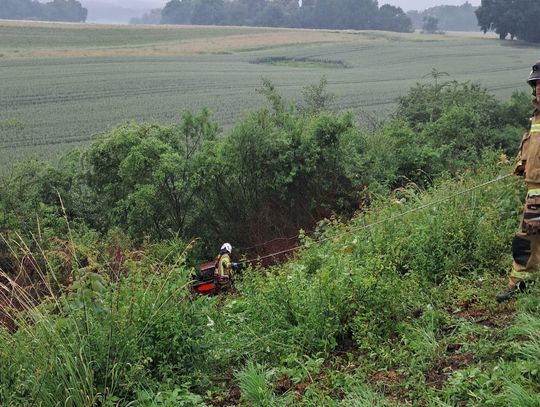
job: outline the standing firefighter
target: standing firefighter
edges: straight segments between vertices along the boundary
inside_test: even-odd
[[[507,301],[516,293],[525,289],[530,282],[536,277],[540,263],[540,60],[533,65],[533,67],[527,82],[532,87],[534,96],[533,105],[535,109],[532,117],[530,130],[524,134],[519,151],[519,163],[514,171],[515,175],[523,176],[528,190],[521,222],[519,229],[513,238],[512,245],[513,264],[509,280],[508,288],[496,298],[498,302]]]
[[[237,263],[231,261],[232,246],[228,243],[224,243],[221,247],[218,257],[215,272],[217,279],[220,284],[225,284],[229,283],[231,277],[234,269],[235,271],[238,267]]]

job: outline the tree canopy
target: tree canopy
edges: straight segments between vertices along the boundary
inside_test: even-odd
[[[65,22],[82,22],[86,21],[87,15],[87,9],[82,7],[81,2],[74,0],[54,0],[44,4],[34,0],[2,0],[0,3],[0,18],[5,19],[30,20],[62,21]]]
[[[411,182],[420,187],[428,186],[442,174],[452,174],[477,165],[485,149],[495,149],[512,155],[526,126],[530,106],[528,94],[515,94],[508,103],[499,102],[479,85],[438,80],[442,73],[433,71],[434,83],[416,84],[399,102],[394,118],[370,133],[364,125],[357,124],[350,113],[336,113],[329,110],[333,96],[326,88],[326,79],[302,89],[302,100],[295,102],[286,100],[269,80],[264,80],[259,91],[267,100],[266,105],[250,112],[229,131],[223,134],[206,109],[197,114],[185,112],[178,123],[167,125],[131,123],[104,133],[84,151],[76,151],[62,158],[58,165],[32,162],[20,166],[0,184],[0,234],[9,235],[14,230],[23,237],[37,233],[44,239],[54,234],[60,236],[66,233],[64,216],[73,221],[72,226],[79,224],[103,234],[118,230],[138,244],[174,239],[187,241],[200,237],[202,251],[216,246],[216,242],[233,241],[246,248],[279,236],[294,236],[299,229],[310,230],[318,220],[336,215],[348,217],[368,203],[372,194],[404,187]],[[0,240],[0,261],[4,251]]]
[[[477,17],[479,26],[484,33],[488,31],[493,31],[498,34],[500,39],[506,39],[509,34],[512,40],[517,37],[522,40],[533,42],[540,42],[540,27],[537,21],[540,10],[540,3],[536,0],[515,0],[511,1],[503,0],[482,0],[481,5],[475,12]]]
[[[476,7],[472,6],[468,1],[459,6],[444,5],[432,7],[421,11],[413,10],[406,13],[411,20],[415,29],[422,29],[426,18],[432,16],[438,20],[438,29],[445,31],[478,31],[478,22],[475,13]]]
[[[371,29],[404,32],[412,31],[411,21],[401,8],[388,5],[378,6],[377,0],[321,0],[303,1],[301,5],[295,0],[233,0],[229,1],[217,0],[172,0],[167,3],[162,11],[161,24],[198,24],[264,26],[342,29]]]
[[[438,20],[436,17],[428,15],[424,17],[423,22],[424,20],[424,23],[422,27],[422,31],[426,33],[434,33],[438,32],[439,28],[438,27]]]

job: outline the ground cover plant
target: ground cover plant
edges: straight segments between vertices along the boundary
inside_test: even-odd
[[[457,180],[440,180],[430,192],[420,191],[412,185],[378,201],[370,211],[346,224],[333,219],[320,224],[317,235],[302,238],[302,248],[289,263],[269,269],[247,268],[234,295],[189,301],[186,285],[189,273],[177,246],[163,261],[154,260],[159,250],[149,247],[135,254],[125,247],[123,269],[117,271],[104,254],[91,260],[97,242],[75,236],[68,244],[74,271],[72,289],[60,294],[51,286],[49,299],[27,313],[15,335],[1,331],[5,345],[0,356],[0,396],[6,405],[22,405],[33,399],[41,405],[55,405],[58,399],[69,400],[70,405],[224,405],[390,405],[536,405],[538,401],[538,317],[538,288],[505,305],[496,305],[493,294],[504,286],[509,260],[506,250],[514,229],[522,190],[520,181],[508,179],[479,188],[474,187],[508,171],[495,154],[484,156],[484,169],[465,174]],[[55,250],[44,252],[49,276],[57,274],[64,266],[55,261]],[[4,284],[15,289],[21,302],[26,298],[15,282],[4,280]],[[406,212],[422,205],[430,205],[426,210]],[[33,360],[26,358],[32,346]],[[80,267],[85,258],[89,265]]]
[[[526,45],[508,46],[476,34],[432,36],[378,32],[342,32],[222,27],[128,27],[1,22],[0,27],[0,66],[3,82],[0,98],[0,148],[3,158],[0,169],[4,174],[18,159],[33,157],[57,157],[71,148],[89,145],[94,134],[108,130],[129,121],[150,121],[165,125],[178,121],[182,111],[198,111],[207,106],[221,128],[230,128],[244,113],[264,100],[256,91],[262,76],[271,79],[286,97],[297,97],[305,84],[317,82],[322,75],[326,76],[329,89],[336,95],[333,108],[350,110],[357,120],[377,124],[397,103],[397,99],[433,69],[449,74],[451,79],[479,81],[500,99],[508,98],[513,91],[524,86],[523,79],[528,73],[534,49]],[[289,60],[342,61],[336,68],[303,63],[298,66],[255,64],[249,62],[266,58]]]
[[[400,100],[391,119],[371,132],[356,123],[351,113],[334,112],[325,79],[304,88],[300,102],[283,97],[272,82],[264,79],[258,86],[267,102],[222,134],[208,112],[186,113],[178,123],[167,125],[132,123],[102,134],[89,148],[65,155],[57,163],[28,161],[2,180],[0,188],[0,268],[1,340],[6,345],[0,349],[0,404],[56,406],[59,400],[74,406],[108,405],[139,406],[265,405],[269,406],[446,405],[538,405],[538,286],[507,304],[497,306],[493,295],[504,287],[510,263],[510,240],[518,221],[524,187],[521,180],[508,177],[513,165],[506,154],[518,145],[529,96],[518,92],[502,103],[478,84],[442,80],[435,71],[430,80],[414,85]],[[216,244],[235,233],[253,243],[269,219],[263,240],[304,224],[309,232],[300,231],[296,249],[279,265],[246,264],[230,295],[194,298],[188,289],[198,261],[208,258]]]

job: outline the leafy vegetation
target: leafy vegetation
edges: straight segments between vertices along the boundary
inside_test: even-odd
[[[530,108],[528,95],[518,92],[502,103],[479,84],[452,80],[434,69],[430,80],[415,84],[400,98],[394,115],[372,128],[356,121],[351,113],[336,112],[326,78],[301,90],[302,100],[286,98],[268,78],[260,81],[259,92],[267,104],[249,111],[232,127],[223,131],[205,108],[198,113],[186,113],[174,124],[129,123],[100,134],[89,147],[69,153],[56,162],[29,161],[20,164],[0,183],[0,322],[0,392],[0,404],[56,406],[59,399],[72,406],[151,406],[256,405],[269,406],[446,405],[497,406],[538,404],[538,332],[539,286],[504,305],[496,305],[494,294],[504,287],[510,265],[509,244],[518,220],[524,188],[520,179],[498,178],[512,170],[507,155],[517,148]],[[287,262],[269,267],[240,259],[244,266],[231,294],[194,298],[189,288],[196,269],[192,265],[210,257],[222,241],[253,246],[276,237],[297,235]],[[22,130],[19,119],[8,119],[5,128]]]
[[[540,31],[535,21],[535,17],[540,11],[540,5],[533,0],[518,0],[510,2],[499,0],[482,0],[480,7],[475,12],[480,26],[484,33],[488,31],[494,31],[498,34],[500,39],[506,39],[509,34],[512,40],[516,37],[522,40],[538,43],[540,40]]]
[[[438,32],[439,32],[438,21],[437,17],[431,16],[425,16],[423,19],[422,32],[425,33],[434,34]]]
[[[298,103],[287,101],[269,80],[263,80],[260,92],[267,98],[267,106],[250,113],[226,134],[222,134],[205,109],[198,115],[186,113],[179,124],[168,126],[152,124],[129,124],[103,134],[85,151],[70,153],[56,167],[37,162],[22,166],[5,179],[2,202],[7,215],[2,222],[4,231],[14,230],[28,238],[47,222],[38,226],[36,219],[43,216],[65,213],[70,218],[104,234],[112,228],[120,228],[134,242],[179,239],[186,242],[200,237],[201,247],[209,256],[220,240],[231,240],[244,247],[259,244],[276,236],[293,236],[299,228],[311,230],[317,220],[334,215],[348,217],[368,203],[373,192],[403,187],[411,181],[424,188],[445,173],[453,174],[478,165],[483,151],[488,148],[511,154],[519,141],[529,106],[528,97],[518,92],[506,103],[499,102],[479,85],[451,81],[417,84],[401,99],[394,118],[371,133],[357,126],[349,113],[340,114],[327,111],[334,96],[328,92],[324,77],[319,84],[306,87],[303,92],[304,100]]]
[[[371,210],[346,224],[333,220],[320,229],[320,238],[304,238],[296,260],[272,269],[247,268],[234,296],[190,299],[186,288],[189,272],[176,246],[169,261],[153,261],[154,248],[148,247],[142,252],[123,251],[127,261],[117,271],[103,253],[85,268],[78,264],[101,252],[95,239],[89,246],[77,235],[66,245],[76,257],[72,288],[59,295],[52,286],[47,300],[21,314],[15,335],[3,331],[0,371],[0,397],[5,405],[22,405],[33,399],[44,405],[54,405],[58,399],[69,399],[73,405],[128,405],[231,405],[357,405],[358,401],[391,406],[411,404],[460,404],[505,406],[511,403],[537,403],[537,289],[513,303],[496,307],[493,292],[504,285],[505,271],[509,264],[506,250],[516,222],[522,194],[515,182],[501,182],[450,198],[449,191],[460,192],[491,179],[501,172],[495,155],[484,156],[485,170],[466,174],[457,181],[441,180],[428,194],[411,186],[373,204]],[[52,249],[43,254],[50,261],[42,277],[56,275],[61,268]],[[26,297],[20,286],[4,277],[5,284],[13,287],[22,303]],[[404,211],[428,204],[428,209],[404,215]],[[27,358],[30,346],[34,357]]]
[[[437,26],[436,32],[439,28],[443,31],[479,31],[478,21],[475,14],[476,7],[472,6],[467,0],[462,5],[458,6],[448,5],[442,5],[428,8],[422,11],[413,10],[406,12],[411,20],[415,29],[421,29],[427,21],[433,22],[432,18],[437,20]],[[428,31],[424,27],[424,31]]]

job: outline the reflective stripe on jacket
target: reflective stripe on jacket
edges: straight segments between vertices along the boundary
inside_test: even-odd
[[[525,162],[525,183],[540,185],[540,111],[537,109],[532,117],[530,130],[523,135],[519,153],[519,159]]]
[[[218,261],[217,271],[219,276],[225,276],[225,275],[229,276],[231,275],[232,267],[232,262],[228,253],[223,253],[225,254],[221,255]]]

